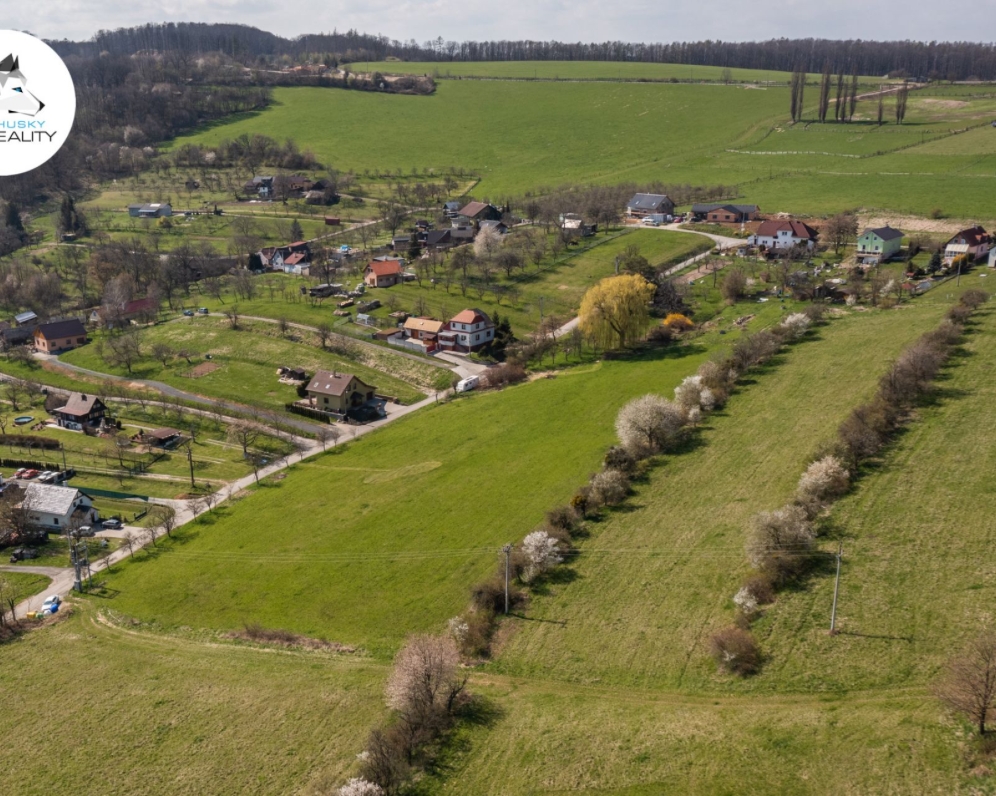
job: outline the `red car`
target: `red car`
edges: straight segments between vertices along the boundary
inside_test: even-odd
[[[40,475],[40,471],[35,469],[30,469],[26,471],[21,475],[21,479],[29,480],[35,478]]]

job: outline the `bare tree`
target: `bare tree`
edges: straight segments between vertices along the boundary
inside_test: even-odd
[[[170,506],[162,505],[156,505],[152,512],[155,527],[161,528],[166,535],[170,537],[177,524],[177,517],[175,509]]]
[[[240,317],[238,305],[234,305],[226,311],[225,315],[228,320],[230,329],[235,330],[240,330]]]
[[[320,347],[323,349],[327,348],[328,343],[333,334],[332,326],[327,321],[322,321],[315,327],[315,331],[319,339]]]
[[[165,370],[168,363],[175,355],[174,349],[168,344],[164,342],[155,342],[150,349],[150,354],[152,358],[160,362]]]
[[[121,545],[126,548],[133,559],[134,556],[134,552],[137,542],[136,535],[134,531],[129,530],[124,532],[121,538]]]
[[[949,661],[942,677],[936,687],[936,694],[942,702],[952,709],[963,714],[975,723],[980,735],[986,734],[988,717],[996,705],[996,635],[990,630],[972,641],[960,654]]]
[[[249,448],[255,444],[263,432],[263,428],[259,423],[254,420],[248,419],[236,419],[229,425],[227,433],[228,439],[232,442],[240,446],[244,457],[248,456]]]

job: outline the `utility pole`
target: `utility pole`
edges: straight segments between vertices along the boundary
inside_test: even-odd
[[[190,472],[190,477],[191,487],[195,488],[194,470],[192,456],[192,443],[188,443],[186,451],[187,455]]]
[[[509,612],[509,589],[510,567],[510,558],[512,550],[512,545],[508,543],[503,546],[502,551],[505,556],[505,600],[504,613],[506,616]]]
[[[832,610],[830,628],[830,634],[835,636],[836,632],[835,627],[836,613],[838,598],[841,566],[842,550],[842,540],[839,545],[838,553],[836,555],[836,574]]]
[[[70,555],[74,570],[74,589],[81,594],[83,590],[82,585],[81,562],[78,547],[78,542],[73,540],[70,534]]]

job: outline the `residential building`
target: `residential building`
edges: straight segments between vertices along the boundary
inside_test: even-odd
[[[714,223],[740,223],[753,220],[757,217],[759,210],[758,205],[738,204],[693,204],[691,211],[693,220]]]
[[[92,311],[90,315],[90,322],[110,326],[116,324],[127,323],[134,320],[142,322],[151,322],[157,319],[159,308],[158,303],[153,299],[147,297],[126,302],[115,308],[101,307]]]
[[[375,260],[369,262],[364,272],[364,282],[368,287],[386,288],[400,283],[403,279],[402,263],[398,260],[383,261]]]
[[[652,215],[674,215],[674,202],[664,195],[636,193],[627,205],[627,215],[631,218],[645,218]]]
[[[168,428],[159,428],[146,432],[139,430],[140,442],[151,447],[156,447],[164,449],[171,449],[176,447],[183,439],[182,434],[179,430]]]
[[[243,186],[246,194],[254,194],[260,198],[268,199],[272,196],[274,176],[255,176]]]
[[[444,213],[448,218],[455,218],[459,213],[462,206],[460,202],[456,201],[450,201],[445,203],[443,207]]]
[[[961,231],[951,238],[945,246],[944,257],[945,262],[950,264],[958,255],[967,254],[973,261],[987,255],[992,246],[992,238],[982,226],[976,226]]]
[[[42,324],[36,327],[33,333],[34,343],[37,350],[48,353],[70,350],[86,343],[88,338],[84,325],[77,319],[66,320]]]
[[[172,208],[170,204],[166,203],[153,203],[149,204],[135,204],[127,206],[130,217],[145,218],[151,218],[168,217],[172,216]]]
[[[505,234],[509,231],[507,225],[503,222],[499,220],[486,220],[479,223],[479,230],[483,230],[488,228],[493,229],[501,235]]]
[[[456,221],[460,223],[478,226],[482,221],[494,220],[496,221],[502,219],[502,211],[490,204],[476,201],[472,201],[463,206],[456,215]]]
[[[495,326],[487,314],[476,308],[470,308],[462,311],[453,317],[445,326],[444,330],[438,334],[438,344],[441,349],[466,353],[477,351],[486,346],[494,339]]]
[[[52,415],[56,418],[59,425],[72,430],[82,431],[84,426],[96,427],[101,425],[106,413],[106,407],[100,398],[91,394],[76,392],[72,392],[65,405],[53,410]]]
[[[452,240],[450,228],[442,230],[431,230],[425,233],[424,247],[439,250],[449,249],[454,245]]]
[[[282,269],[286,274],[300,275],[308,272],[310,264],[310,252],[306,251],[295,251],[282,258]]]
[[[803,222],[792,220],[769,220],[761,223],[757,231],[746,240],[748,244],[766,250],[788,249],[797,246],[803,246],[809,249],[814,248],[818,237],[818,232]]]
[[[356,376],[346,373],[341,374],[318,370],[306,388],[312,408],[322,411],[342,414],[359,407],[375,398],[375,387],[364,382]]]
[[[865,229],[857,239],[856,246],[857,259],[864,263],[873,263],[884,262],[901,252],[901,243],[904,233],[887,225],[883,227]]]
[[[76,488],[31,482],[27,485],[20,506],[26,512],[28,521],[38,527],[52,531],[63,532],[86,525],[91,525],[99,522],[99,515],[90,496]]]
[[[415,342],[418,348],[426,353],[432,353],[438,346],[440,333],[446,328],[446,322],[427,317],[409,317],[404,323],[402,328],[404,336],[406,342]]]
[[[568,213],[561,216],[560,219],[561,229],[568,235],[581,237],[583,238],[593,236],[597,231],[597,223],[585,223],[583,219],[580,215]]]

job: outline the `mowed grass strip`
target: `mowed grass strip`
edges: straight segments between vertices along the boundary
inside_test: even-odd
[[[765,370],[751,375],[723,411],[709,417],[694,451],[669,458],[640,486],[624,510],[610,513],[581,545],[582,555],[573,567],[574,581],[552,587],[550,595],[535,599],[528,615],[494,666],[504,673],[559,678],[584,683],[606,683],[687,689],[718,688],[764,689],[813,686],[808,677],[780,678],[781,661],[777,655],[761,675],[740,685],[717,677],[708,652],[708,634],[732,621],[731,599],[747,569],[744,551],[747,521],[757,511],[776,508],[789,499],[811,453],[829,436],[854,405],[871,396],[885,365],[919,334],[936,325],[943,312],[942,303],[923,303],[892,311],[851,314],[815,331],[816,338],[792,347]],[[781,630],[787,646],[797,637],[788,629]]]
[[[45,590],[52,581],[47,576],[30,573],[4,570],[0,572],[0,580],[6,580],[13,588],[21,600],[39,593]],[[53,564],[47,561],[41,562],[27,561],[26,565],[31,564],[52,566]],[[4,565],[8,564],[8,556],[4,555],[0,560]],[[0,555],[8,553],[9,551],[0,551]],[[0,610],[9,610],[9,608],[0,608]]]
[[[37,794],[216,796],[300,793],[325,794],[346,778],[371,726],[382,717],[384,669],[342,656],[188,641],[99,625],[92,605],[56,626],[29,633],[20,640],[0,647],[0,730],[6,738],[3,768],[4,793],[26,796]]]

